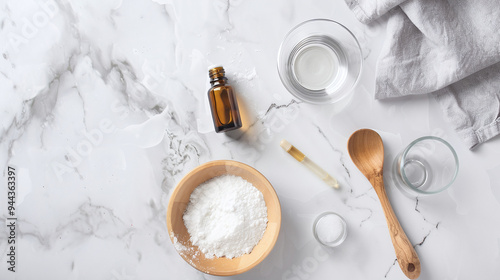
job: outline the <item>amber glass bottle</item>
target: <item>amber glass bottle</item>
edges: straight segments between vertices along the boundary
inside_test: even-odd
[[[216,67],[209,70],[210,84],[213,86],[209,89],[208,94],[215,131],[218,133],[240,128],[242,125],[237,102],[232,87],[227,84],[227,79],[223,67]]]

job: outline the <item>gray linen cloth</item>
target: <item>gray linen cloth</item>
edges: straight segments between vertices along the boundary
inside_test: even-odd
[[[387,37],[379,58],[377,67],[375,99],[381,99],[409,95],[433,93],[444,110],[446,117],[470,149],[500,134],[500,1],[496,0],[344,0],[362,23],[369,23],[386,14],[387,26]]]

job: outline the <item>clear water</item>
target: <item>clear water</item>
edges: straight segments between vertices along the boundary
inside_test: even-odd
[[[325,36],[312,36],[306,38],[297,44],[290,54],[289,65],[291,74],[293,73],[293,83],[295,87],[304,89],[311,94],[333,92],[340,88],[346,80],[348,68],[346,56],[341,46],[336,41],[329,37]]]

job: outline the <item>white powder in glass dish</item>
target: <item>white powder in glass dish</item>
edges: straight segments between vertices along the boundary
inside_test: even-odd
[[[231,258],[238,257],[246,253],[250,253],[254,247],[261,239],[267,227],[267,208],[262,193],[250,183],[239,176],[229,175],[222,175],[200,184],[191,194],[189,203],[184,214],[183,219],[190,236],[190,242],[202,251],[208,259],[214,256]]]
[[[319,220],[316,226],[316,230],[318,238],[323,242],[328,244],[337,242],[342,236],[344,232],[344,226],[342,222],[341,218],[336,215],[331,214],[323,217]]]

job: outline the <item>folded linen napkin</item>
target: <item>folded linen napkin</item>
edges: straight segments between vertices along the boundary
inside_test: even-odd
[[[471,149],[477,145],[484,142],[500,133],[500,3],[496,0],[345,0],[360,22],[368,23],[387,13],[387,40],[378,59],[375,98],[380,99],[408,95],[433,93],[444,110],[445,115],[454,128]]]

